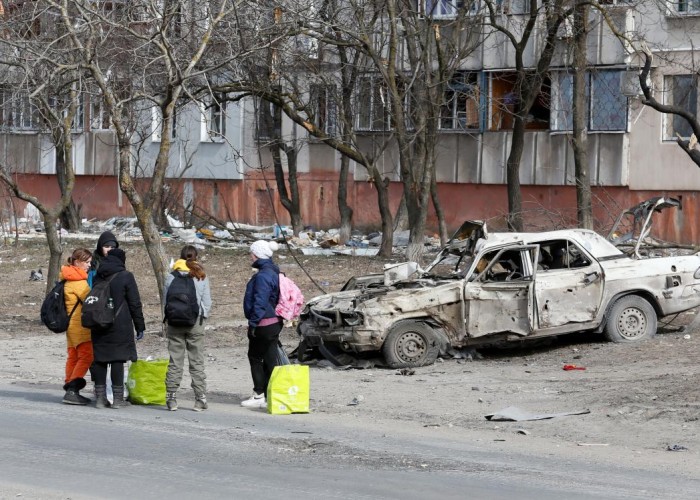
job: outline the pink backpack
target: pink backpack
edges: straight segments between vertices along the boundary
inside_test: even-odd
[[[275,309],[276,314],[286,320],[292,320],[298,317],[304,306],[304,297],[301,291],[296,284],[282,273],[279,273],[279,297],[277,305]]]

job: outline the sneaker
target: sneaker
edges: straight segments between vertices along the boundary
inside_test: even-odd
[[[166,404],[169,411],[176,411],[178,408],[178,406],[176,398],[175,393],[170,394],[170,392],[167,396]]]
[[[193,410],[197,412],[199,412],[208,409],[208,405],[206,399],[207,398],[199,398],[195,400],[195,404]]]
[[[248,399],[241,402],[241,407],[254,408],[263,408],[267,406],[265,394],[255,394]]]
[[[75,390],[67,390],[61,403],[67,404],[74,405],[86,405],[87,403],[81,400],[79,395]]]

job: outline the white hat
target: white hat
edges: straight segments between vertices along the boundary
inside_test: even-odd
[[[279,249],[277,242],[272,241],[258,240],[253,243],[250,248],[251,253],[255,255],[259,259],[268,259],[272,258],[273,252]]]

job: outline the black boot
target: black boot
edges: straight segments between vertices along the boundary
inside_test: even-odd
[[[66,404],[77,405],[86,405],[90,400],[79,395],[78,391],[85,386],[85,379],[79,378],[70,381],[63,386],[63,388],[66,392],[62,401],[62,403]]]
[[[95,385],[95,397],[96,395],[95,407],[101,409],[106,408],[110,408],[111,405],[106,395],[106,385]]]
[[[112,407],[116,409],[126,407],[132,405],[129,401],[124,399],[124,386],[116,386],[116,385],[112,387],[113,391],[113,398],[114,396]]]
[[[88,403],[85,401],[83,401],[77,391],[71,390],[67,390],[63,398],[62,403],[66,404],[75,405],[85,405]],[[87,398],[82,398],[85,399]]]

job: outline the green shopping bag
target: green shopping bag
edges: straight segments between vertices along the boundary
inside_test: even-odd
[[[293,365],[283,365],[274,367],[267,389],[267,405],[268,413],[273,414],[308,413],[309,409],[310,382],[309,377],[309,367],[305,365]]]
[[[147,405],[165,405],[166,401],[166,391],[165,382],[169,361],[166,359],[156,359],[151,361],[143,360],[139,360],[132,363],[129,369],[127,381],[129,393],[129,400],[133,403]]]

